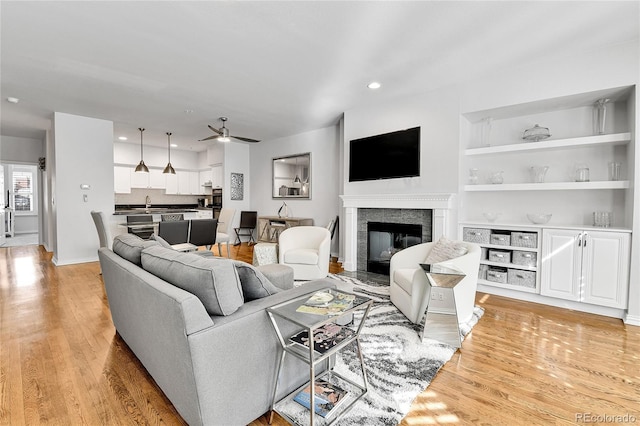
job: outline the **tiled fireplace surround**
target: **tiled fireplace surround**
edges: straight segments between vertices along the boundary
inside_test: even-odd
[[[344,209],[344,251],[343,268],[347,271],[366,270],[367,243],[366,238],[366,221],[380,221],[379,218],[391,218],[387,222],[400,223],[417,223],[410,220],[422,221],[428,216],[415,211],[403,211],[407,210],[431,210],[431,240],[436,241],[442,236],[450,233],[451,218],[453,206],[453,194],[447,193],[430,193],[426,194],[381,194],[359,195],[341,195]],[[373,210],[384,210],[379,213]],[[425,222],[418,222],[424,226]]]

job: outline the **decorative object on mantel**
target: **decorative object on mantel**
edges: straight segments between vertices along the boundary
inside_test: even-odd
[[[148,173],[149,171],[148,167],[145,164],[143,160],[143,132],[146,130],[143,128],[138,128],[139,132],[140,130],[141,158],[140,163],[136,166],[135,171],[136,172],[144,172]]]
[[[484,117],[480,122],[479,127],[480,125],[479,134],[479,147],[487,147],[491,146],[490,140],[490,136],[492,123],[492,117]]]
[[[167,132],[168,140],[168,162],[167,166],[163,169],[163,174],[176,174],[175,169],[172,167],[170,159],[170,146],[171,148],[170,142],[170,138],[172,134],[171,132]]]
[[[602,227],[606,228],[610,227],[613,220],[613,212],[597,211],[593,211],[593,218],[594,222],[593,225],[597,227]]]
[[[231,173],[231,200],[243,200],[243,173]]]
[[[546,173],[550,167],[546,166],[532,166],[530,169],[532,181],[535,183],[544,183]]]
[[[525,130],[522,139],[529,141],[537,142],[548,138],[551,136],[548,128],[539,126],[537,123],[535,126],[531,128]]]
[[[619,162],[609,162],[608,164],[609,178],[610,181],[617,181],[621,180],[621,163]]]
[[[278,217],[283,218],[281,217],[285,217],[285,218],[289,216],[288,211],[288,207],[285,201],[278,211]]]
[[[597,100],[593,107],[594,111],[593,118],[594,130],[594,134],[600,135],[605,133],[606,109],[606,104],[611,100],[607,98]]]

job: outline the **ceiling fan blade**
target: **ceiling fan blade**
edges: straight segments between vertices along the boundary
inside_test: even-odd
[[[214,135],[203,139],[197,140],[200,141],[205,141],[215,139],[216,139],[220,136]]]
[[[243,137],[235,136],[232,135],[230,136],[236,139],[243,140],[241,141],[256,143],[261,141],[253,139]]]
[[[222,136],[222,131],[215,128],[210,125],[207,125],[207,127],[219,135]]]

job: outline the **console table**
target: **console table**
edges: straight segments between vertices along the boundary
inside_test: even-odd
[[[277,242],[277,234],[273,232],[274,228],[273,224],[277,223],[282,230],[296,226],[312,226],[314,222],[312,218],[292,217],[266,216],[258,216],[258,242]]]

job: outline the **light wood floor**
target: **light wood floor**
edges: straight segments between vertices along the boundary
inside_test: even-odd
[[[534,425],[592,423],[596,416],[610,424],[626,415],[635,423],[640,423],[640,327],[626,326],[619,320],[486,295],[478,294],[477,303],[485,308],[485,314],[450,361],[442,368],[426,391],[415,400],[410,413],[402,422],[404,426],[438,424]],[[175,410],[124,343],[115,335],[97,263],[54,267],[50,255],[39,246],[0,248],[0,425],[151,424],[185,424]],[[232,249],[232,257],[251,262],[252,249],[243,245]],[[267,425],[267,415],[255,420],[252,425]],[[340,272],[340,264],[332,263],[332,272]],[[277,417],[274,424],[287,424]]]

